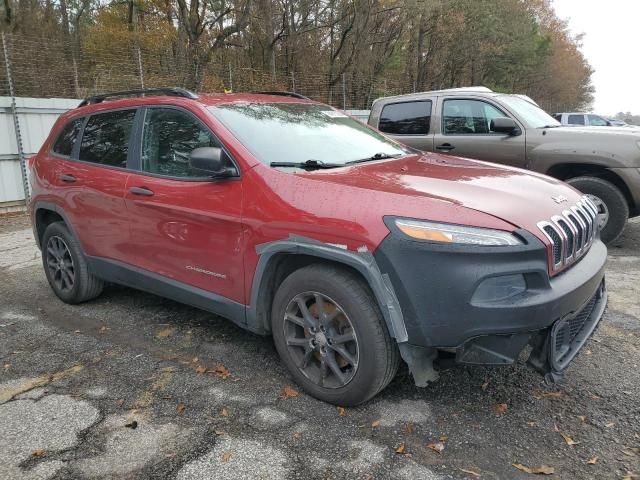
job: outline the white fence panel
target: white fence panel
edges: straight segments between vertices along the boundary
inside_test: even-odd
[[[37,98],[16,98],[16,104],[22,138],[23,151],[27,158],[37,153],[59,115],[70,109],[75,108],[81,100],[75,99]],[[11,108],[11,97],[0,97],[0,210],[5,205],[13,205],[24,201],[25,195],[23,188],[18,149]]]

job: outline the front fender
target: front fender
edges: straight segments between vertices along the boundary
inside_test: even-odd
[[[399,343],[407,342],[408,337],[400,305],[388,276],[380,271],[373,255],[369,252],[352,252],[333,245],[327,244],[310,238],[292,235],[288,239],[270,242],[256,246],[256,250],[260,257],[257,266],[252,285],[251,300],[246,312],[247,326],[252,331],[263,331],[268,329],[264,319],[260,317],[258,313],[259,295],[265,279],[265,273],[275,255],[285,253],[295,255],[308,255],[331,261],[351,267],[361,274],[371,289],[377,301],[383,315],[389,334]]]

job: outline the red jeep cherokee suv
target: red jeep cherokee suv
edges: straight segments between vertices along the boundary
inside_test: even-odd
[[[561,374],[595,329],[606,305],[604,274],[606,250],[598,235],[597,211],[588,198],[555,179],[514,168],[408,149],[332,107],[290,93],[199,95],[180,89],[159,89],[91,97],[61,117],[33,161],[31,215],[47,278],[57,297],[68,303],[84,302],[99,295],[106,281],[137,288],[216,313],[255,333],[272,335],[279,354],[295,379],[311,396],[342,405],[354,405],[373,397],[392,380],[402,357],[420,387],[438,378],[434,363],[509,365],[530,344],[529,363],[552,381]]]

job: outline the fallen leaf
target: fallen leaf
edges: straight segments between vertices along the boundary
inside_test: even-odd
[[[502,414],[506,413],[508,409],[508,405],[505,403],[501,403],[500,404],[496,404],[493,408],[495,413]]]
[[[195,372],[198,374],[202,374],[206,372],[207,370],[208,369],[204,366],[200,365],[196,368]]]
[[[218,429],[214,430],[215,435],[220,436],[225,435],[225,432],[222,430],[216,430]]]
[[[381,420],[377,420],[373,422],[372,422],[371,426],[372,428],[376,428],[380,426],[381,422]]]
[[[480,388],[482,389],[480,390],[486,391],[487,388],[489,384],[489,381],[488,380],[486,381],[482,384]]]
[[[125,400],[124,399],[120,399],[116,402],[117,406],[122,407],[122,404],[123,406]]]
[[[138,422],[135,420],[132,421],[124,425],[127,428],[136,429],[138,425]]]
[[[299,392],[293,388],[289,386],[286,386],[282,388],[281,393],[281,397],[285,399],[299,396]]]
[[[186,407],[184,403],[179,403],[176,408],[177,413],[179,414],[183,414],[184,410],[185,412]]]
[[[441,442],[445,443],[444,442],[448,441],[449,436],[444,435],[440,437],[440,442]]]
[[[556,432],[560,432],[560,431],[556,423],[554,423],[554,431]]]
[[[198,363],[199,359],[198,357],[195,357],[190,361],[195,364],[196,363]]]
[[[580,415],[576,418],[579,418],[582,422],[586,422],[587,420],[586,416]]]
[[[158,338],[166,338],[172,335],[173,333],[173,329],[171,328],[166,328],[159,331],[156,336]]]
[[[436,443],[431,443],[427,445],[427,449],[428,448],[439,454],[441,454],[445,447],[443,443],[441,442],[434,442]]]
[[[614,426],[615,424],[615,422],[611,422],[606,424],[605,425],[606,428],[610,428]]]
[[[405,431],[408,435],[409,434],[413,433],[414,429],[413,427],[413,423],[411,422],[409,422],[406,424]]]
[[[229,378],[228,377],[232,374],[231,373],[224,365],[220,364],[213,369],[213,373],[214,373],[219,377],[223,379]]]
[[[401,445],[396,448],[395,449],[395,453],[400,454],[405,454],[405,445],[403,442]]]
[[[561,432],[560,433],[560,434],[568,445],[570,445],[570,446],[579,444],[580,442],[574,440],[569,436]]]
[[[471,475],[475,477],[479,477],[481,476],[479,472],[469,469],[465,469],[461,468],[460,471]]]
[[[594,465],[598,462],[599,458],[598,456],[594,456],[594,457],[587,461],[587,464]]]
[[[537,425],[537,422],[533,421],[529,421],[531,422],[526,422],[528,426],[533,427]]]
[[[37,457],[41,457],[43,456],[48,452],[44,449],[40,448],[38,449],[37,449],[32,452],[32,456]]]
[[[302,434],[301,432],[294,432],[293,434],[293,438],[297,440],[301,438]]]
[[[547,465],[542,465],[538,467],[529,467],[519,463],[515,463],[511,465],[520,470],[530,474],[548,475],[552,475],[555,471],[553,467],[545,466]]]
[[[227,451],[226,450],[223,454],[222,458],[222,462],[228,462],[231,456],[231,452]]]
[[[225,407],[223,407],[221,411],[221,415],[224,417],[228,417],[229,414],[227,408]]]
[[[338,406],[337,408],[338,414],[340,417],[344,417],[346,415],[346,411],[344,407]]]
[[[110,328],[105,326],[102,326],[99,330],[100,333],[103,333],[109,330],[110,330]]]
[[[543,392],[542,395],[543,397],[560,398],[564,395],[563,392],[557,391],[559,392]]]

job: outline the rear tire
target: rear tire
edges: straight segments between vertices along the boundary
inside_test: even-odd
[[[600,233],[602,241],[608,245],[616,241],[624,230],[626,222],[629,216],[629,209],[627,201],[623,194],[615,185],[608,181],[597,177],[583,176],[567,180],[566,182],[583,193],[593,197],[594,202],[599,209],[601,214],[605,213],[608,214],[608,219]]]
[[[340,267],[318,264],[314,264],[295,271],[282,282],[274,297],[271,320],[274,343],[282,360],[298,384],[311,395],[319,399],[336,405],[351,406],[367,401],[386,387],[396,374],[400,359],[397,345],[388,333],[384,319],[372,294],[360,277]]]
[[[41,244],[42,248],[42,259],[46,277],[54,293],[65,303],[74,304],[85,302],[99,296],[103,289],[105,283],[88,272],[88,266],[78,242],[63,222],[56,222],[49,225],[44,232]]]

